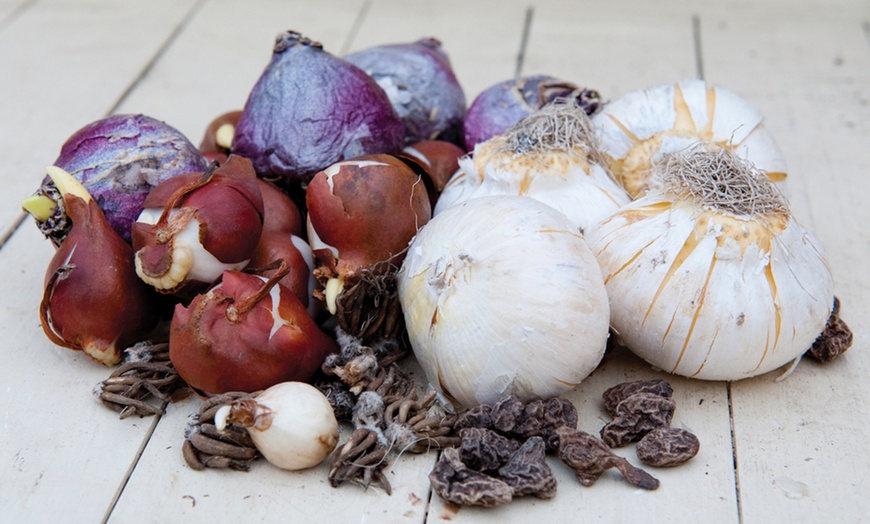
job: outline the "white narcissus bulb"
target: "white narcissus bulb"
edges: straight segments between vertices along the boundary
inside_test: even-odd
[[[588,238],[603,272],[611,304],[611,325],[624,344],[650,363],[672,373],[701,379],[736,380],[769,372],[802,355],[822,331],[833,305],[833,280],[822,248],[815,236],[795,221],[778,189],[760,172],[730,149],[696,147],[687,152],[668,156],[656,164],[653,189],[598,226]]]
[[[557,396],[570,390],[593,371],[602,358],[609,332],[609,307],[601,272],[583,236],[564,215],[535,200],[511,195],[474,198],[441,213],[421,230],[410,246],[398,277],[398,289],[412,348],[430,383],[457,407],[469,407],[513,395],[525,400]]]
[[[590,120],[574,100],[559,99],[525,118],[507,131],[475,146],[473,154],[459,159],[460,168],[443,189],[434,211],[436,215],[456,204],[472,198],[494,195],[508,195],[529,197],[544,203],[563,213],[581,230],[586,231],[631,200],[602,164],[601,155]]]
[[[688,80],[669,85],[656,86],[628,93],[604,107],[592,120],[600,135],[601,147],[608,158],[610,171],[634,199],[645,191],[652,163],[666,154],[682,150],[698,142],[713,144],[732,149],[764,171],[772,181],[781,182],[787,177],[785,160],[769,132],[763,125],[763,115],[745,99],[723,88],[710,85],[701,80]]]

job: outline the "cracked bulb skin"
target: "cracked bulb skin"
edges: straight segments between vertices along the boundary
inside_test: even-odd
[[[308,381],[320,367],[327,355],[339,351],[336,342],[319,328],[311,318],[306,308],[290,290],[265,278],[236,271],[226,271],[218,285],[193,300],[188,307],[177,304],[170,328],[170,359],[182,378],[200,393],[217,394],[233,391],[255,392],[285,381]]]
[[[346,283],[357,277],[360,270],[384,261],[395,266],[401,265],[405,249],[419,228],[425,225],[431,217],[431,206],[425,185],[417,174],[403,162],[391,155],[367,155],[334,164],[314,176],[306,191],[308,214],[308,238],[318,263],[318,279],[336,278]]]
[[[173,294],[199,292],[220,277],[223,271],[243,268],[247,265],[258,243],[263,227],[264,203],[250,160],[232,154],[224,164],[208,172],[179,175],[157,186],[146,199],[143,211],[132,230],[137,274],[147,283],[162,293]]]
[[[414,239],[396,279],[411,346],[429,381],[457,408],[493,403],[512,394],[523,400],[555,397],[572,389],[594,370],[604,353],[609,330],[609,306],[600,269],[581,234],[566,216],[533,199],[515,196],[491,196],[472,199],[437,215]]]

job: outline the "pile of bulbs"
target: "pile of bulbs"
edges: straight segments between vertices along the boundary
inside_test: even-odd
[[[707,380],[737,380],[766,373],[800,357],[822,332],[834,306],[832,277],[819,241],[793,218],[780,189],[786,176],[785,164],[758,112],[736,94],[697,80],[635,91],[602,106],[596,93],[550,77],[529,77],[499,84],[480,94],[468,110],[446,56],[435,39],[370,49],[339,59],[296,32],[279,34],[271,60],[243,109],[216,118],[198,149],[168,125],[141,115],[115,115],[86,126],[68,140],[42,188],[23,205],[58,247],[47,271],[40,315],[46,335],[57,344],[82,351],[107,366],[121,362],[122,349],[154,334],[155,326],[169,325],[170,360],[183,379],[201,395],[263,390],[285,382],[312,380],[327,356],[340,350],[334,335],[336,314],[374,342],[403,322],[414,354],[441,397],[459,410],[513,396],[524,401],[558,396],[574,388],[598,366],[611,335],[649,363],[670,373]],[[396,285],[398,304],[357,285],[366,278],[386,276]]]

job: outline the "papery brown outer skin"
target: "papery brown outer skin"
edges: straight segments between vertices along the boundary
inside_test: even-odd
[[[217,161],[222,163],[225,162],[229,154],[229,150],[218,145],[216,140],[217,132],[224,124],[231,124],[234,128],[237,124],[242,112],[241,109],[224,113],[215,118],[208,126],[199,147],[200,152],[208,162]]]
[[[45,296],[51,327],[42,325],[50,339],[59,342],[49,334],[49,328],[62,340],[65,347],[83,351],[106,366],[119,363],[122,350],[139,341],[155,326],[158,319],[156,295],[135,273],[132,248],[111,227],[94,200],[87,202],[77,196],[65,195],[66,210],[74,223],[71,231],[54,255],[46,271],[45,282],[46,287],[61,266],[73,266],[64,277],[55,279],[49,296]],[[104,353],[114,346],[110,353]]]
[[[196,297],[187,308],[177,305],[170,329],[170,359],[180,375],[187,383],[201,392],[217,394],[233,391],[255,392],[285,381],[309,381],[328,355],[338,351],[338,345],[315,324],[302,304],[290,291],[279,285],[280,303],[277,309],[283,321],[278,320],[282,325],[272,334],[276,321],[272,315],[274,290],[234,323],[227,318],[227,309],[233,304],[246,297],[256,294],[266,284],[259,277],[235,271],[225,271],[221,283],[207,294]]]
[[[200,240],[203,246],[222,263],[236,263],[249,259],[258,242],[262,229],[264,210],[263,200],[253,168],[249,160],[231,154],[224,165],[216,169],[209,182],[180,199],[176,206],[197,208],[195,215],[200,223]],[[157,186],[144,201],[144,208],[165,208],[176,190],[199,179],[202,173],[192,173],[177,176]],[[136,251],[154,245],[153,234],[157,226],[137,222],[133,227],[133,246]]]
[[[295,295],[306,308],[312,299],[309,289],[309,281],[311,270],[303,255],[297,248],[293,241],[291,234],[283,231],[264,231],[247,267],[252,268],[258,268],[265,267],[280,259],[292,268],[279,282]],[[277,272],[277,268],[260,274],[263,276],[270,277]]]
[[[425,168],[435,192],[431,197],[433,207],[447,183],[459,169],[459,159],[466,154],[465,150],[455,144],[441,140],[428,140],[411,144],[402,151],[416,159],[423,164]]]
[[[424,183],[407,165],[390,155],[365,155],[346,162],[379,162],[389,165],[360,167],[352,164],[341,166],[337,174],[332,177],[332,189],[325,171],[318,172],[307,187],[306,200],[311,225],[323,242],[336,248],[339,254],[333,270],[340,276],[354,275],[359,269],[387,260],[398,267],[404,257],[404,250],[419,228],[423,227],[431,217],[431,206]],[[319,261],[331,266],[327,250],[315,250]]]
[[[288,195],[271,183],[258,178],[258,184],[263,200],[264,208],[263,231],[279,231],[286,232],[303,237],[303,222],[302,215],[298,207]]]
[[[441,192],[451,177],[459,170],[458,159],[467,153],[461,148],[450,142],[438,140],[431,140],[412,144],[404,149],[405,152],[417,156],[407,150],[411,148],[424,157],[427,163],[427,170],[437,191]]]

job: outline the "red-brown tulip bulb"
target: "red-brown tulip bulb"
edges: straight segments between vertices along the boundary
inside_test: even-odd
[[[214,165],[204,173],[194,173],[177,176],[157,186],[145,201],[145,208],[133,228],[133,244],[137,274],[147,283],[164,293],[176,293],[189,283],[209,284],[217,280],[225,270],[241,269],[247,265],[257,245],[262,231],[264,210],[262,197],[250,160],[231,155],[225,164],[215,169]]]
[[[431,206],[424,183],[414,171],[399,159],[389,155],[367,155],[334,164],[315,175],[309,184],[306,193],[308,213],[308,238],[319,266],[314,275],[326,286],[325,294],[330,312],[335,312],[334,298],[340,293],[344,286],[358,278],[361,269],[372,268],[380,262],[388,262],[397,268],[404,257],[404,251],[419,228],[426,224],[431,217]]]
[[[155,325],[158,319],[154,293],[137,277],[134,269],[132,248],[112,229],[105,216],[83,186],[68,173],[58,167],[49,167],[48,173],[62,194],[67,213],[72,222],[72,228],[55,253],[46,271],[44,293],[40,309],[40,316],[45,333],[52,342],[64,347],[83,351],[94,360],[108,366],[119,364],[123,349],[142,340]]]
[[[285,381],[308,381],[320,367],[327,355],[338,351],[337,343],[317,326],[299,300],[288,289],[277,283],[287,270],[286,264],[281,271],[270,279],[236,271],[225,272],[220,283],[204,294],[197,296],[187,308],[179,303],[173,317],[170,334],[170,359],[182,378],[200,393],[218,394],[230,391],[257,391]]]
[[[207,161],[217,161],[222,163],[226,161],[230,153],[236,126],[241,115],[241,109],[224,113],[211,121],[198,148]]]

